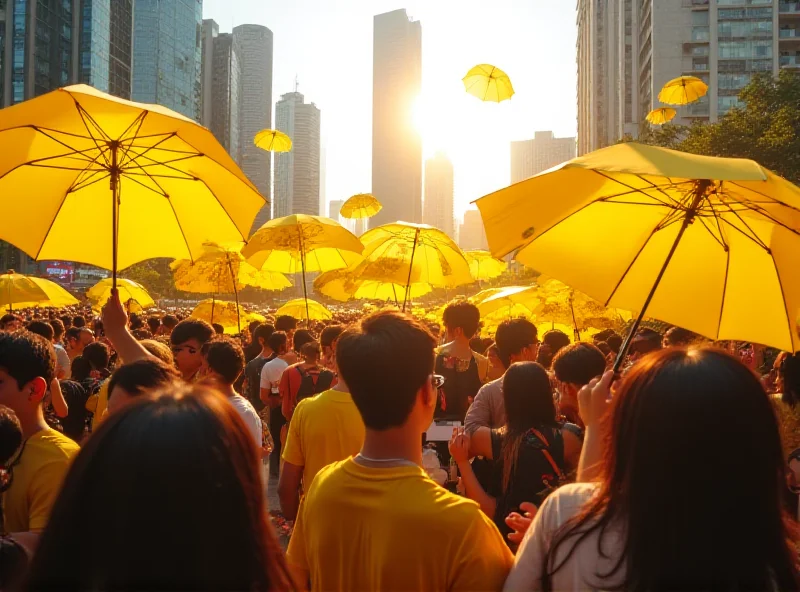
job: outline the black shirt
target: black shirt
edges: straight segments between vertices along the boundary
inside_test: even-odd
[[[85,386],[78,382],[70,380],[65,380],[60,382],[62,393],[68,407],[68,412],[67,416],[60,419],[64,434],[75,441],[80,442],[83,436],[89,412],[85,408],[86,403],[91,393]]]
[[[247,389],[244,395],[251,403],[255,407],[256,412],[260,412],[265,406],[260,397],[260,391],[261,371],[267,362],[277,357],[274,352],[268,357],[257,356],[246,364],[245,370],[244,374],[247,382]]]

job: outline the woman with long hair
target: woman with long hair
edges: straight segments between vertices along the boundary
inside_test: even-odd
[[[596,459],[598,482],[569,484],[555,492],[542,504],[521,546],[513,570],[506,583],[505,590],[572,590],[595,589],[643,591],[678,590],[796,590],[799,586],[794,527],[781,506],[786,475],[777,423],[770,401],[756,376],[736,358],[715,349],[668,349],[650,354],[635,365],[611,394],[612,371],[582,389],[579,399],[587,430],[578,478],[584,481]]]
[[[174,386],[155,398],[145,397],[109,417],[85,444],[71,467],[31,565],[28,590],[283,590],[293,588],[280,548],[270,526],[258,466],[259,456],[251,437],[235,409],[217,392],[201,386],[186,387]]]
[[[575,426],[558,422],[552,387],[548,374],[540,364],[532,362],[517,362],[508,367],[503,379],[503,394],[507,423],[497,431],[482,427],[471,435],[456,434],[450,444],[450,452],[458,465],[468,497],[478,502],[486,515],[492,518],[504,536],[510,534],[511,530],[505,520],[510,513],[519,511],[522,502],[531,502],[537,505],[564,480],[564,475],[577,465],[581,444],[578,434],[580,430]],[[480,456],[495,461],[493,474],[487,492],[480,484],[469,462],[469,457]]]

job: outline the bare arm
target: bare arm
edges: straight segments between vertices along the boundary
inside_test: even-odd
[[[488,392],[484,385],[478,392],[474,400],[468,410],[465,419],[465,430],[467,434],[472,435],[481,427],[491,428],[491,405],[489,399]]]
[[[567,430],[562,430],[562,434],[564,443],[564,456],[566,472],[568,472],[578,467],[582,446],[580,438],[573,433]]]
[[[132,336],[127,327],[128,316],[119,298],[117,290],[112,290],[112,294],[102,310],[102,318],[106,334],[123,363],[128,363],[145,359],[156,359]]]
[[[587,482],[596,480],[601,472],[606,425],[603,420],[610,404],[610,389],[614,376],[614,371],[607,371],[600,380],[594,379],[579,392],[579,408],[581,416],[586,425],[585,436],[578,466],[577,482]]]
[[[55,379],[51,382],[50,387],[51,401],[56,414],[60,418],[66,417],[68,414],[68,406],[63,396],[58,379]]]
[[[287,519],[294,520],[297,514],[299,503],[299,489],[304,467],[295,465],[285,460],[281,472],[278,487],[278,494],[280,502],[281,511]]]
[[[487,427],[480,427],[470,435],[469,444],[469,452],[470,458],[480,456],[491,460],[493,459],[493,455],[491,439],[491,430]]]
[[[471,448],[470,442],[471,440],[470,436],[465,434],[458,434],[453,436],[449,445],[450,452],[457,464],[461,475],[462,482],[466,490],[466,496],[479,504],[481,509],[486,516],[493,520],[496,510],[496,499],[486,493],[480,484],[469,462],[469,456]]]

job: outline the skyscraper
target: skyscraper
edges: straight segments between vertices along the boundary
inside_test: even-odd
[[[202,48],[201,123],[210,129],[219,143],[223,146],[235,161],[239,163],[240,135],[239,125],[241,82],[240,51],[237,45],[237,37],[227,33],[219,34],[217,24],[212,20],[203,20]]]
[[[201,89],[200,110],[201,112],[200,123],[211,130],[214,103],[213,98],[213,57],[214,43],[219,34],[219,25],[212,19],[204,19],[202,22],[201,45]]]
[[[270,219],[272,170],[270,153],[255,146],[253,141],[256,134],[263,129],[272,128],[272,78],[273,34],[267,27],[251,24],[239,25],[233,29],[233,36],[239,51],[241,78],[239,110],[239,163],[243,171],[267,201],[255,219],[254,230]]]
[[[555,138],[552,131],[537,131],[532,140],[517,141],[511,142],[511,183],[516,183],[526,179],[561,163],[576,157],[576,137]]]
[[[484,250],[488,249],[488,242],[486,236],[484,227],[480,213],[477,209],[468,209],[464,215],[463,222],[460,227],[458,241],[460,248],[464,250]]]
[[[132,97],[135,101],[160,104],[200,122],[201,84],[201,56],[202,0],[135,0],[133,17],[134,29],[133,55]]]
[[[132,74],[133,9],[133,0],[110,0],[109,71],[109,93],[126,99],[131,99]]]
[[[305,103],[303,94],[297,92],[283,94],[276,105],[276,128],[285,133],[292,139],[292,151],[275,154],[275,216],[279,217],[299,213],[314,215],[319,215],[320,174],[320,111],[314,103]]]
[[[452,161],[443,153],[437,153],[434,157],[425,161],[425,172],[424,211],[423,222],[440,229],[455,240],[454,213],[454,177]]]
[[[131,94],[132,32],[132,0],[79,0],[80,16],[78,34],[75,38],[79,49],[73,53],[73,71],[78,73],[78,81],[123,98],[130,99]]]
[[[373,36],[372,193],[383,203],[383,208],[370,222],[371,227],[399,220],[418,222],[422,219],[422,140],[412,121],[413,104],[421,90],[421,22],[410,20],[404,9],[374,16]]]

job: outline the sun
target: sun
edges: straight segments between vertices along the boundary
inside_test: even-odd
[[[414,127],[422,137],[424,158],[428,158],[439,152],[450,153],[458,136],[458,130],[453,127],[453,115],[444,111],[445,104],[440,101],[430,100],[423,91],[414,101],[412,108],[412,119]]]

